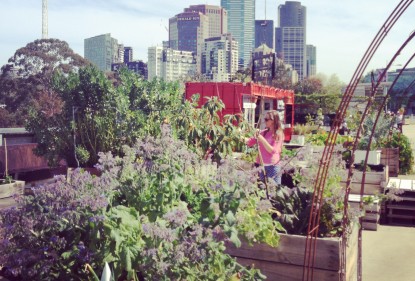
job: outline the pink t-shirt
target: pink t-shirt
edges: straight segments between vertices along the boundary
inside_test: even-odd
[[[277,164],[280,160],[280,154],[281,156],[283,138],[280,139],[282,140],[275,140],[272,135],[272,133],[267,131],[268,130],[262,130],[260,133],[267,141],[272,147],[272,153],[268,152],[261,142],[259,142],[259,150],[262,156],[263,161],[265,166],[266,165],[273,165]],[[247,145],[250,147],[257,143],[257,140],[253,137],[247,141]],[[256,163],[261,164],[260,160],[259,155],[256,160]]]

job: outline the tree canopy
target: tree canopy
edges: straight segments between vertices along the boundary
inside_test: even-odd
[[[25,47],[18,49],[15,53],[1,69],[0,74],[0,104],[6,104],[5,108],[0,110],[0,115],[4,118],[0,118],[0,127],[24,126],[28,114],[28,110],[39,99],[42,92],[47,91],[50,86],[52,76],[54,71],[59,71],[66,74],[76,71],[85,66],[90,64],[89,62],[71,50],[66,42],[55,39],[42,39],[29,43]]]

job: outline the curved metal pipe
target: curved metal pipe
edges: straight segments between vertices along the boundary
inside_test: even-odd
[[[409,6],[414,1],[410,0],[402,0],[394,10],[383,25],[367,50],[352,78],[351,82],[347,88],[339,107],[325,146],[316,177],[312,202],[307,233],[304,257],[303,272],[303,280],[314,280],[314,270],[313,272],[316,248],[316,241],[318,233],[320,220],[320,207],[322,203],[324,189],[330,162],[338,132],[345,115],[346,111],[359,80],[378,47],[396,22],[402,14]],[[349,182],[348,187],[350,190]]]

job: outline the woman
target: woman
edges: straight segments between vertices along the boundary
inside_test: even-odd
[[[256,166],[264,165],[265,171],[267,178],[272,178],[279,186],[281,183],[281,168],[279,164],[284,138],[283,132],[278,112],[276,111],[270,111],[266,113],[264,120],[265,120],[265,129],[261,131],[257,131],[254,137],[247,139],[246,144],[250,147],[257,143],[259,144],[259,154],[256,160]],[[261,171],[259,175],[260,180],[263,181],[265,180],[263,171]]]

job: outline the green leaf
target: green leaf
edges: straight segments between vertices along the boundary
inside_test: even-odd
[[[229,225],[234,225],[235,223],[235,218],[234,214],[230,211],[228,211],[228,213],[226,215],[226,221],[227,221]]]

